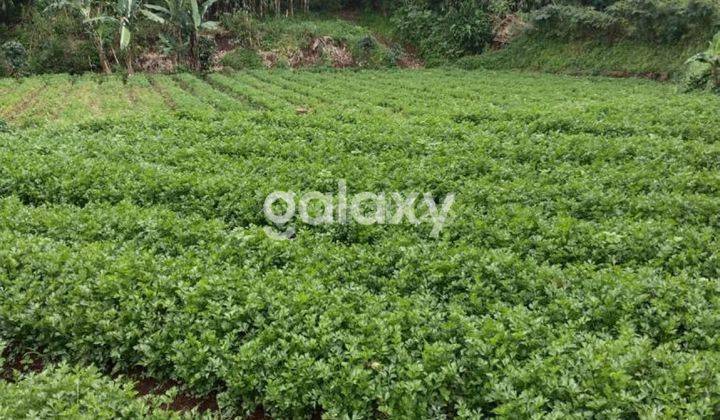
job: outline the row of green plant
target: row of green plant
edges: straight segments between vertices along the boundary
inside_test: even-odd
[[[96,368],[75,368],[62,364],[58,366],[49,367],[41,372],[22,375],[11,382],[0,380],[0,417],[9,419],[34,418],[114,419],[119,418],[175,419],[190,418],[193,413],[180,414],[162,410],[159,405],[168,398],[143,401],[133,389],[131,381],[114,381],[104,376]]]
[[[216,391],[223,415],[248,414],[261,404],[272,417],[397,417],[401,418],[505,416],[712,417],[720,400],[717,378],[720,286],[718,163],[720,136],[716,113],[720,98],[702,93],[677,95],[674,87],[633,80],[612,80],[441,69],[427,71],[263,72],[151,78],[151,88],[165,99],[169,108],[59,127],[53,122],[0,135],[0,253],[0,330],[5,340],[42,351],[50,357],[124,372],[140,367],[153,378],[176,380],[198,395]],[[349,191],[429,191],[435,196],[457,193],[451,220],[436,241],[425,226],[296,225],[297,237],[287,242],[266,237],[262,205],[267,194],[275,190],[335,192],[339,178],[347,179]],[[28,81],[0,84],[3,93],[22,88]]]

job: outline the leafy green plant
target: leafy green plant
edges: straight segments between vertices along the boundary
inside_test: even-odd
[[[661,44],[670,44],[708,36],[720,18],[720,6],[717,2],[710,0],[619,0],[607,9],[607,13],[620,20],[626,28],[629,37],[636,40]]]
[[[114,10],[115,14],[114,18],[118,24],[119,30],[119,44],[120,50],[126,52],[126,68],[129,74],[134,74],[132,49],[129,48],[133,34],[133,29],[138,19],[141,15],[155,22],[160,23],[164,22],[151,11],[157,8],[152,4],[143,3],[143,0],[118,0]]]
[[[164,6],[148,5],[153,11],[146,10],[144,14],[156,21],[164,24],[169,27],[172,35],[175,39],[177,48],[183,48],[187,45],[188,62],[192,69],[201,70],[200,53],[200,40],[201,34],[218,29],[217,21],[206,20],[207,12],[217,0],[207,0],[200,6],[197,0],[164,0]]]
[[[551,4],[533,12],[530,17],[535,29],[545,36],[558,39],[571,39],[604,38],[608,40],[612,40],[622,37],[626,30],[621,20],[605,12],[588,7],[557,4]]]
[[[154,418],[159,419],[180,418],[177,414],[161,410],[157,407],[151,411],[152,406],[139,399],[130,382],[115,382],[103,377],[96,368],[76,368],[63,364],[45,369],[41,372],[21,376],[19,380],[14,382],[0,382],[0,418],[55,418],[59,417],[78,418]]]
[[[557,39],[580,39],[613,42],[629,40],[657,45],[665,45],[691,41],[703,37],[716,26],[720,17],[720,6],[715,2],[708,0],[619,0],[608,2],[593,2],[589,5],[585,2],[552,3],[531,12],[531,20],[535,28],[541,35]]]
[[[1,337],[0,340],[0,370],[4,369],[6,361],[4,357],[7,344]],[[3,132],[2,127],[4,124],[4,122],[0,121],[0,132]],[[1,377],[0,381],[2,381]]]
[[[101,69],[98,53],[92,36],[88,36],[87,28],[79,17],[73,13],[45,13],[41,9],[25,8],[22,17],[23,24],[13,27],[12,38],[23,44],[27,52],[27,60],[24,72],[31,74],[54,73],[66,73],[77,74]],[[109,29],[103,31],[105,45],[110,46],[114,32]]]
[[[224,55],[221,61],[222,65],[238,70],[247,69],[257,69],[263,67],[261,57],[253,50],[242,48],[237,48]]]
[[[97,51],[102,71],[107,74],[113,73],[106,52],[105,43],[106,33],[110,30],[113,21],[112,14],[112,8],[108,3],[102,0],[56,0],[47,7],[46,11],[57,11],[63,9],[68,10],[80,20],[87,33],[93,41]]]
[[[6,71],[9,75],[16,76],[22,75],[27,63],[27,52],[24,46],[19,41],[8,41],[0,46],[0,63],[4,62],[5,66],[7,67]]]
[[[469,1],[464,1],[438,10],[412,3],[408,4],[398,9],[393,18],[397,33],[400,37],[418,47],[429,63],[437,63],[449,58],[457,58],[465,54],[482,53],[492,40],[492,26],[490,17],[487,10]]]
[[[687,60],[686,64],[691,65],[696,65],[695,68],[691,68],[688,83],[693,87],[702,87],[709,86],[716,89],[720,87],[720,31],[710,43],[707,50],[697,54]]]
[[[128,371],[140,366],[157,380],[175,380],[196,396],[217,393],[222,415],[247,416],[259,405],[273,418],[308,418],[321,412],[327,418],[635,417],[712,418],[720,401],[717,373],[720,362],[720,288],[718,159],[720,96],[678,93],[674,86],[637,81],[444,68],[413,71],[323,71],[249,70],[221,74],[136,76],[123,85],[119,77],[61,76],[0,81],[0,114],[18,127],[0,135],[0,326],[4,340],[44,351],[49,358]],[[452,218],[437,240],[423,226],[342,224],[327,226],[298,225],[293,240],[275,241],[266,236],[262,202],[271,191],[335,191],[340,177],[347,179],[348,192],[428,190],[435,196],[456,192]],[[44,409],[47,401],[74,408],[76,392],[31,394],[26,390],[1,391],[0,395]],[[100,380],[92,382],[109,408],[120,406]],[[39,89],[34,105],[23,100]],[[93,397],[81,391],[79,406]]]

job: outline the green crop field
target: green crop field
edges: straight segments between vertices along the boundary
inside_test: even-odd
[[[161,381],[172,381],[191,394],[216,400],[220,408],[211,415],[231,417],[261,411],[274,418],[452,418],[553,416],[614,418],[720,416],[720,97],[702,93],[682,94],[675,86],[647,81],[437,69],[413,71],[258,71],[202,76],[137,75],[125,83],[121,78],[65,75],[0,80],[0,219],[0,340],[16,351],[33,350],[49,363],[63,362],[100,371],[105,379],[133,372]],[[420,191],[439,197],[456,194],[450,216],[436,239],[429,224],[306,224],[293,220],[294,234],[288,241],[268,238],[263,203],[271,191],[318,191],[336,194],[339,180],[345,180],[348,192]]]

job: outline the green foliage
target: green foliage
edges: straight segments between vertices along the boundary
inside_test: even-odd
[[[258,20],[255,19],[251,14],[243,11],[232,13],[225,13],[220,18],[220,25],[229,32],[237,44],[246,48],[258,48],[263,40],[263,35],[260,31]]]
[[[198,56],[199,66],[200,70],[204,71],[208,71],[211,67],[213,58],[217,51],[217,47],[214,38],[210,36],[199,36],[198,52]]]
[[[111,69],[108,56],[106,52],[106,39],[109,33],[114,30],[118,21],[112,16],[113,8],[112,4],[108,3],[103,0],[53,0],[44,12],[49,13],[51,12],[57,14],[64,13],[75,18],[79,22],[97,50],[98,58],[103,72],[107,74],[111,73]]]
[[[131,384],[126,382],[114,381],[104,378],[96,368],[77,368],[62,364],[47,369],[42,372],[25,375],[15,382],[0,382],[0,418],[65,418],[86,419],[147,418],[159,419],[178,418],[177,415],[157,409],[151,411],[149,406],[139,399]]]
[[[0,369],[3,369],[5,365],[6,361],[4,357],[7,344],[1,337],[0,339]],[[4,127],[4,122],[0,121],[0,132],[3,132],[2,127],[3,125]],[[2,380],[1,378],[0,381]]]
[[[379,42],[372,32],[366,28],[343,20],[313,17],[256,19],[246,13],[226,14],[221,20],[222,24],[232,35],[238,49],[229,53],[223,61],[229,66],[235,68],[256,68],[260,66],[259,53],[272,53],[276,58],[276,66],[282,66],[289,63],[297,67],[310,66],[334,66],[331,49],[351,55],[352,66],[375,68],[394,66],[394,62],[389,58],[391,51],[389,47]]]
[[[187,64],[194,70],[202,70],[207,68],[209,64],[209,58],[214,50],[214,45],[209,45],[210,39],[201,40],[204,35],[218,29],[218,23],[207,18],[209,10],[217,0],[207,0],[200,4],[197,0],[164,0],[163,5],[147,5],[148,10],[143,10],[143,14],[150,19],[162,24],[168,29],[167,37],[173,39],[172,46],[177,57],[184,54],[187,58]],[[200,45],[202,41],[206,45]]]
[[[1,45],[0,46],[0,67],[5,67],[5,73],[12,76],[21,76],[27,64],[27,52],[24,46],[19,41],[8,41]]]
[[[484,51],[492,40],[493,36],[491,20],[487,10],[470,1],[463,1],[447,9],[435,10],[413,3],[409,3],[396,11],[393,20],[396,32],[402,39],[415,45],[429,64],[441,62],[448,58],[455,58],[468,54],[478,54]]]
[[[97,70],[100,66],[96,48],[88,37],[82,22],[65,13],[50,14],[29,8],[23,16],[23,24],[13,28],[12,36],[25,46],[27,53],[27,62],[26,71],[31,74],[54,73],[68,73],[75,74]]]
[[[260,38],[260,47],[266,49],[284,49],[306,47],[311,40],[326,36],[341,41],[355,43],[360,39],[372,35],[366,28],[338,19],[310,18],[296,18],[292,19],[276,18],[275,19],[253,20],[258,34],[255,38]],[[242,39],[238,36],[238,40],[242,43]]]
[[[135,87],[133,106],[101,109],[96,117],[77,123],[76,114],[91,114],[92,104],[79,88],[100,94],[99,107],[115,97],[127,98],[123,84],[40,80],[44,92],[64,92],[62,110],[75,106],[78,112],[0,136],[0,329],[7,340],[43,350],[51,357],[125,370],[141,366],[156,378],[179,380],[197,394],[220,390],[223,408],[241,415],[261,404],[272,418],[307,418],[320,410],[329,418],[553,417],[668,418],[713,417],[720,402],[720,310],[720,278],[719,97],[703,93],[678,94],[674,86],[639,81],[448,69],[414,71],[245,71],[234,74],[159,76]],[[349,191],[429,191],[435,196],[456,192],[452,218],[436,241],[424,226],[297,225],[297,236],[291,241],[273,241],[264,234],[263,200],[273,190],[334,192],[339,178],[348,180]],[[3,84],[2,115],[19,116],[23,110],[5,105],[35,87],[35,78]],[[31,114],[54,108],[51,95],[43,94]]]
[[[227,67],[238,70],[247,69],[258,69],[263,67],[261,57],[254,50],[242,48],[238,48],[231,51],[224,56],[223,57],[220,64]]]
[[[687,85],[691,88],[701,88],[720,89],[720,32],[714,36],[706,51],[695,55],[688,60],[686,64],[690,65],[686,80]]]
[[[532,21],[538,31],[545,36],[560,39],[593,39],[601,36],[611,40],[624,36],[625,27],[619,19],[607,13],[589,7],[555,4],[551,4],[533,13]]]
[[[551,4],[532,12],[532,20],[536,30],[544,36],[560,39],[587,39],[603,41],[631,40],[654,44],[673,44],[683,41],[692,41],[707,36],[720,22],[720,6],[712,0],[619,0],[593,7],[582,4]]]
[[[479,56],[466,57],[457,61],[456,65],[462,68],[471,69],[483,68],[490,69],[515,69],[581,75],[603,75],[619,77],[635,76],[674,80],[681,80],[686,70],[684,59],[701,47],[702,42],[691,42],[673,45],[663,45],[647,44],[634,41],[620,41],[610,44],[604,42],[589,40],[568,41],[542,37],[525,35],[519,38],[502,50],[492,52]]]
[[[720,24],[720,6],[715,0],[619,0],[607,9],[610,14],[623,22],[628,27],[628,37],[642,41],[658,43],[675,43],[683,40],[703,38],[712,32],[714,26]]]

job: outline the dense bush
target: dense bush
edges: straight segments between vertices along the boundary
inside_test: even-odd
[[[717,2],[710,0],[619,0],[607,9],[607,13],[625,23],[630,38],[653,43],[672,43],[680,41],[684,38],[703,38],[709,35],[720,18],[720,10]]]
[[[27,60],[27,52],[23,45],[16,41],[8,41],[0,46],[0,77],[4,74],[14,76],[19,76],[24,72]]]
[[[533,14],[532,20],[537,30],[545,36],[561,39],[593,38],[601,35],[613,39],[623,34],[625,29],[620,20],[611,15],[589,7],[553,4],[540,9]]]
[[[98,55],[95,46],[87,37],[83,27],[74,19],[64,14],[51,15],[34,9],[28,9],[23,18],[23,24],[13,28],[13,36],[24,45],[27,51],[27,71],[34,74],[51,73],[80,73],[99,69]]]
[[[409,3],[396,10],[393,20],[397,34],[407,41],[418,47],[422,55],[431,63],[468,54],[475,54],[483,52],[492,40],[493,36],[491,17],[486,9],[477,5],[474,1],[464,1],[446,8],[435,9],[419,4]]]
[[[615,41],[619,39],[627,39],[655,44],[668,44],[690,39],[696,39],[706,37],[720,21],[720,6],[711,0],[618,0],[611,3],[604,3],[602,9],[585,6],[552,4],[539,9],[532,13],[532,21],[536,29],[544,35],[560,39],[592,39],[608,41]]]
[[[237,70],[262,68],[263,66],[262,60],[256,51],[244,48],[236,48],[222,57],[221,62],[222,65]]]

